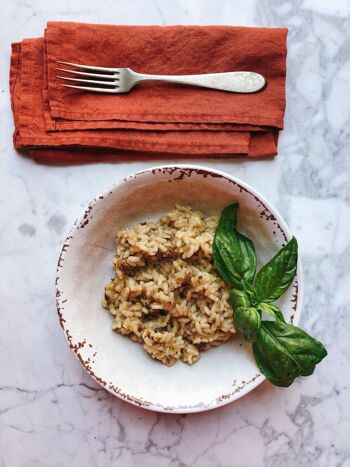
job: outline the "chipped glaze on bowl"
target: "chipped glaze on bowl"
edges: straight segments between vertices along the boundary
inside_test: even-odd
[[[264,381],[255,363],[250,346],[246,344],[238,334],[220,346],[201,353],[201,359],[192,367],[180,362],[169,368],[150,358],[140,345],[112,331],[112,316],[101,305],[105,283],[113,277],[112,260],[115,254],[115,234],[120,229],[146,220],[155,219],[173,207],[176,203],[187,204],[208,214],[219,214],[227,204],[238,201],[240,205],[238,228],[255,242],[258,259],[258,267],[272,257],[291,236],[286,224],[276,210],[255,190],[243,182],[223,172],[199,166],[173,165],[148,169],[129,176],[107,190],[91,202],[83,214],[74,224],[65,242],[58,262],[56,283],[57,309],[59,320],[71,348],[88,373],[104,388],[121,399],[144,408],[161,412],[186,413],[208,410],[227,404],[245,395]],[[297,325],[302,310],[303,280],[300,261],[297,274],[291,287],[280,301],[285,317],[291,322]]]

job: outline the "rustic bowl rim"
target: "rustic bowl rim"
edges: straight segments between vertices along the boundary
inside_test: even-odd
[[[247,183],[236,177],[223,171],[202,165],[188,164],[166,164],[152,167],[151,167],[132,173],[110,186],[94,198],[87,206],[71,227],[62,247],[57,264],[55,285],[56,293],[56,307],[60,324],[64,333],[66,339],[73,352],[89,375],[101,386],[113,395],[133,405],[152,411],[167,413],[193,413],[211,410],[225,405],[239,399],[252,391],[267,379],[260,373],[250,380],[238,391],[223,398],[210,406],[178,408],[176,407],[167,407],[137,399],[132,396],[116,390],[117,388],[111,387],[90,369],[88,364],[82,359],[79,353],[79,349],[70,342],[69,330],[65,329],[65,321],[61,311],[62,304],[60,299],[61,291],[59,287],[60,277],[60,271],[64,257],[73,237],[72,235],[79,225],[83,223],[87,213],[101,200],[109,195],[114,190],[123,184],[143,174],[160,172],[165,170],[171,172],[181,169],[211,174],[228,179],[254,196],[269,212],[275,216],[285,236],[288,241],[292,237],[291,233],[286,223],[281,215],[263,195]],[[298,324],[303,310],[304,286],[304,276],[302,264],[299,257],[296,277],[298,285],[296,292],[296,304],[293,324]]]

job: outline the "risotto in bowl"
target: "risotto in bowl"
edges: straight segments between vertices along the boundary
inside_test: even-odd
[[[212,245],[215,229],[218,223],[218,216],[206,216],[188,206],[177,206],[155,222],[144,222],[133,227],[120,230],[117,235],[117,254],[114,261],[116,275],[106,286],[103,304],[114,317],[113,330],[130,337],[133,341],[142,343],[145,350],[154,358],[169,366],[173,365],[179,359],[188,364],[194,364],[199,358],[199,352],[212,346],[216,346],[230,338],[235,331],[233,324],[228,287],[215,269],[212,259]]]
[[[63,247],[58,264],[56,284],[58,316],[70,346],[89,374],[108,391],[124,400],[148,409],[166,412],[182,413],[208,410],[230,402],[248,393],[265,379],[259,372],[250,347],[235,330],[228,288],[216,270],[213,261],[212,244],[220,213],[228,203],[240,202],[239,229],[255,242],[258,265],[271,258],[290,237],[288,229],[277,211],[253,189],[242,182],[224,173],[198,166],[179,165],[153,168],[127,177],[93,200],[80,218],[75,223]],[[279,302],[286,319],[296,325],[299,319],[302,305],[302,272],[298,263],[298,270],[292,286]]]

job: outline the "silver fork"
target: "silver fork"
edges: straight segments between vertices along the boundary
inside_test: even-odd
[[[56,76],[60,79],[83,84],[83,86],[71,84],[64,84],[61,86],[89,91],[107,93],[127,93],[137,84],[143,81],[158,81],[196,86],[231,92],[242,93],[253,93],[259,91],[265,87],[266,81],[262,75],[254,72],[239,71],[231,72],[190,75],[154,75],[137,73],[129,68],[110,68],[84,65],[61,61],[58,63],[70,66],[72,69],[60,68],[56,69],[78,77],[60,76]],[[98,85],[98,87],[94,87],[88,86],[89,84]]]

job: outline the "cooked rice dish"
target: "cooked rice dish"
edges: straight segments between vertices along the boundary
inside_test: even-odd
[[[198,360],[200,351],[220,344],[228,339],[235,331],[232,318],[232,309],[229,304],[228,288],[220,277],[212,263],[212,242],[219,218],[215,216],[207,217],[188,206],[178,206],[155,222],[145,222],[117,232],[117,252],[114,259],[115,277],[106,285],[103,305],[114,317],[113,330],[143,345],[144,349],[154,358],[169,366],[173,365],[179,359],[191,365]]]

